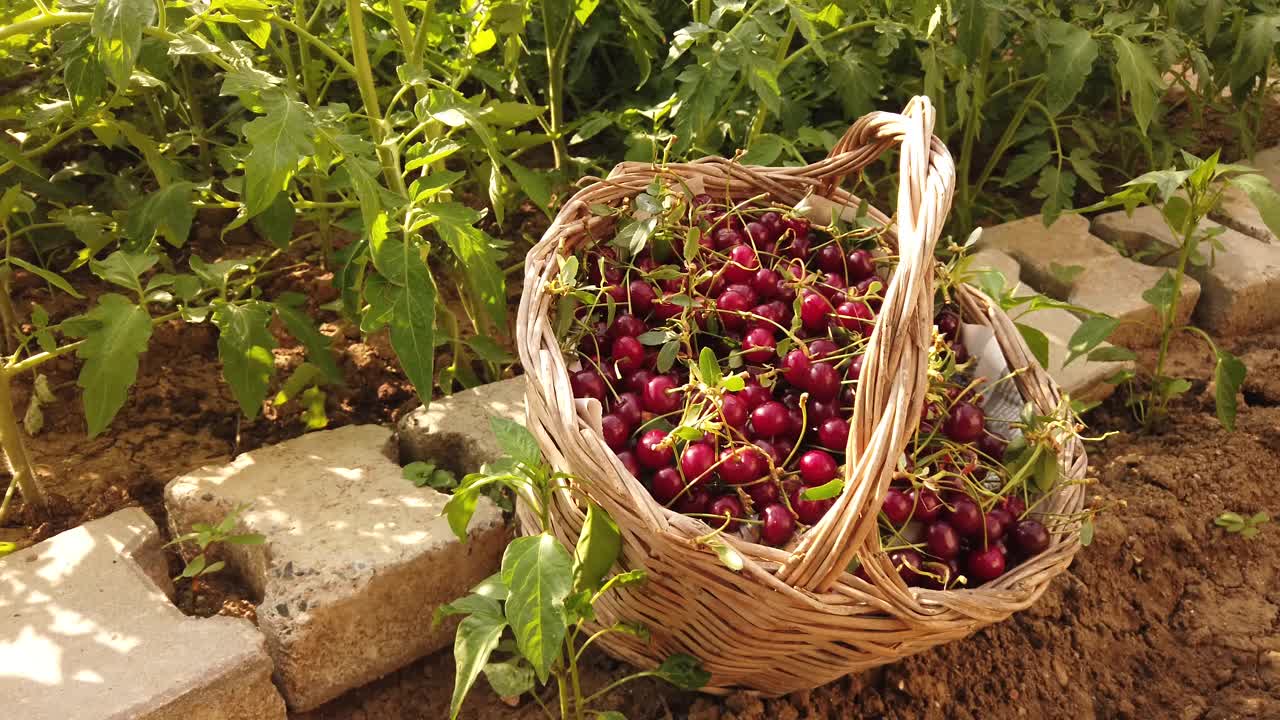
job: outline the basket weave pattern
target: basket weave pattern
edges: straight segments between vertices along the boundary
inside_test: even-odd
[[[604,596],[596,609],[602,624],[622,620],[643,623],[652,633],[649,644],[629,635],[610,634],[600,641],[607,651],[640,667],[651,667],[677,651],[697,656],[713,676],[708,693],[743,688],[774,695],[809,688],[965,636],[1031,605],[1080,548],[1077,530],[1055,531],[1049,549],[979,588],[941,591],[906,587],[880,548],[876,521],[895,466],[921,417],[932,328],[936,244],[950,206],[955,172],[948,149],[932,134],[934,111],[926,97],[916,97],[901,114],[876,112],[857,120],[824,160],[804,167],[747,167],[719,157],[660,167],[645,163],[623,163],[570,198],[528,257],[516,329],[519,353],[526,374],[528,426],[554,466],[575,476],[584,491],[616,520],[623,535],[622,569],[646,568],[648,584]],[[656,175],[686,182],[697,179],[711,196],[739,201],[767,192],[775,204],[793,205],[809,194],[824,197],[844,208],[861,201],[837,186],[846,175],[859,173],[894,145],[900,146],[900,187],[894,219],[872,209],[869,216],[885,224],[900,256],[869,343],[851,420],[845,490],[825,517],[791,548],[775,548],[723,535],[746,561],[743,570],[734,573],[696,539],[710,531],[706,522],[664,509],[620,463],[599,432],[602,408],[596,400],[575,400],[569,384],[570,371],[553,330],[555,298],[545,287],[560,272],[557,258],[573,254],[612,231],[614,218],[592,215],[589,205],[615,205],[644,191]],[[1059,408],[1060,391],[1034,358],[1011,320],[983,294],[963,285],[955,293],[965,321],[991,327],[1023,397],[1047,415]],[[1087,461],[1079,439],[1069,437],[1059,457],[1064,484],[1038,507],[1050,515],[1077,513],[1084,505],[1083,479]],[[576,543],[585,515],[567,492],[559,492],[551,509],[553,532],[568,545]],[[845,570],[855,558],[863,562],[870,583]],[[523,528],[537,532],[537,519],[520,512]]]

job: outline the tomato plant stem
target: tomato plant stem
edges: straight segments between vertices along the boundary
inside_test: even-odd
[[[1197,197],[1193,189],[1189,194],[1190,212],[1182,238],[1177,267],[1173,275],[1173,284],[1171,296],[1162,318],[1161,337],[1156,363],[1153,370],[1154,385],[1148,398],[1148,405],[1151,409],[1143,420],[1147,430],[1151,430],[1164,413],[1168,402],[1168,393],[1161,390],[1162,381],[1170,341],[1176,329],[1176,314],[1182,286],[1190,256],[1196,245],[1194,237],[1199,222],[1190,222],[1195,217]]]
[[[13,482],[21,493],[25,502],[41,514],[47,514],[47,501],[36,480],[34,470],[22,439],[22,431],[18,425],[14,411],[11,390],[12,371],[3,368],[0,372],[0,446],[3,450]]]
[[[374,77],[369,57],[363,12],[360,0],[346,0],[352,52],[355,62],[352,68],[367,115],[371,134],[388,185],[402,197],[408,194],[399,165],[399,157],[393,144],[387,143],[381,116]],[[326,50],[333,51],[328,46],[321,43]]]

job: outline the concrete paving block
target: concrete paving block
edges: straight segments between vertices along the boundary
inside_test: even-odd
[[[1210,215],[1213,219],[1228,227],[1255,238],[1272,243],[1280,243],[1280,239],[1263,222],[1261,215],[1244,193],[1234,188],[1228,188],[1224,194],[1222,205]],[[1239,163],[1255,167],[1275,188],[1280,191],[1280,147],[1274,147],[1258,152],[1255,156]]]
[[[428,488],[418,488],[403,478],[400,464],[392,459],[393,437],[390,428],[365,424],[318,432],[246,453],[226,465],[205,467],[169,482],[164,495],[175,533],[199,522],[214,523],[235,507],[247,504],[240,521],[241,531],[264,534],[264,544],[230,546],[226,557],[231,570],[240,573],[260,600],[258,619],[275,665],[277,681],[291,710],[307,710],[452,643],[454,623],[432,628],[434,609],[467,593],[476,583],[495,572],[509,536],[499,508],[482,498],[464,543],[457,540],[441,513],[448,496]]]
[[[473,388],[434,401],[427,407],[421,407],[401,418],[397,430],[401,463],[422,460],[436,462],[455,472],[469,472],[486,463],[504,456],[490,428],[490,416],[498,416],[525,424],[525,378],[518,377]]]
[[[968,269],[972,272],[979,272],[987,270],[994,270],[999,272],[1005,277],[1005,288],[1011,289],[1017,286],[1021,280],[1021,272],[1019,262],[1008,254],[1000,250],[992,248],[978,250],[971,255]]]
[[[1108,340],[1113,344],[1133,349],[1155,347],[1160,341],[1160,320],[1156,309],[1142,298],[1142,293],[1157,283],[1164,270],[1139,263],[1126,257],[1117,256],[1093,261],[1085,265],[1083,271],[1075,277],[1066,301],[1117,318],[1121,322]],[[1191,316],[1200,295],[1200,284],[1189,276],[1182,286],[1175,313],[1178,323],[1186,323]]]
[[[29,720],[285,720],[285,705],[271,681],[271,663],[262,637],[247,620],[225,617],[202,619],[185,616],[168,599],[172,588],[158,530],[142,509],[130,508],[65,532],[0,560],[0,699],[7,717]]]
[[[1063,299],[1070,293],[1072,283],[1054,269],[1066,270],[1074,266],[1083,266],[1096,259],[1118,257],[1120,253],[1101,239],[1090,234],[1089,221],[1080,215],[1062,215],[1051,227],[1045,228],[1041,215],[1036,215],[984,229],[981,237],[977,243],[979,250],[998,250],[1014,258],[1020,264],[1022,281],[1037,288],[1048,296]]]
[[[1210,249],[1207,245],[1200,248],[1210,264],[1189,267],[1188,275],[1199,281],[1201,288],[1200,300],[1193,318],[1198,325],[1217,334],[1228,335],[1258,331],[1280,323],[1280,245],[1271,245],[1228,228],[1218,238],[1225,250],[1209,256]],[[1135,250],[1149,250],[1156,263],[1168,267],[1177,266],[1177,243],[1155,207],[1138,208],[1130,217],[1120,210],[1095,217],[1092,227],[1097,235]],[[1217,224],[1205,220],[1206,228]]]

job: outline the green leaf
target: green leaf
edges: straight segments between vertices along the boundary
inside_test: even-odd
[[[1215,348],[1216,360],[1214,377],[1215,387],[1215,399],[1217,414],[1221,424],[1229,431],[1234,431],[1237,408],[1237,395],[1243,383],[1247,371],[1245,365],[1237,358],[1227,351]]]
[[[7,258],[7,262],[30,272],[40,277],[64,292],[76,298],[83,298],[84,296],[73,288],[68,281],[56,273],[28,262],[15,255],[11,255]]]
[[[0,558],[2,558],[17,551],[17,544],[13,542],[5,541],[0,543]]]
[[[1070,170],[1059,170],[1056,165],[1050,164],[1042,168],[1037,186],[1033,192],[1033,196],[1044,200],[1041,210],[1046,227],[1053,224],[1061,213],[1072,206],[1076,182],[1076,175]]]
[[[204,570],[206,566],[207,560],[203,553],[195,556],[185,565],[184,569],[179,578],[192,578],[201,574]]]
[[[84,323],[77,323],[73,329],[63,326],[68,335],[83,337],[85,342],[77,349],[77,356],[84,361],[77,383],[84,391],[83,399],[89,436],[94,437],[108,426],[125,401],[129,387],[135,382],[138,368],[138,356],[145,350],[152,331],[151,317],[144,308],[135,305],[122,295],[110,293],[101,296],[96,306],[83,317]]]
[[[656,361],[656,367],[660,373],[666,373],[673,365],[676,359],[680,344],[677,340],[672,340],[663,345],[658,354]]]
[[[1021,323],[1015,323],[1016,326],[1034,357],[1041,366],[1047,368],[1049,364],[1049,341],[1047,336],[1040,330],[1032,326]]]
[[[500,697],[519,697],[534,688],[535,675],[532,668],[518,659],[514,659],[502,662],[488,663],[483,669],[486,678],[494,692]]]
[[[1044,493],[1051,491],[1060,480],[1060,469],[1056,453],[1049,448],[1042,448],[1034,473],[1037,488]]]
[[[526,196],[549,218],[553,216],[550,206],[551,198],[551,190],[549,181],[546,173],[532,170],[513,160],[504,159],[504,163]]]
[[[1046,104],[1051,114],[1057,115],[1071,105],[1082,88],[1091,71],[1098,54],[1098,45],[1087,29],[1056,19],[1048,22],[1049,55],[1046,59]]]
[[[277,195],[275,199],[264,211],[253,218],[253,226],[277,248],[283,250],[287,248],[292,237],[295,224],[297,217],[297,213],[288,194],[282,192]]]
[[[464,485],[451,495],[442,512],[446,517],[451,529],[459,540],[465,541],[468,536],[468,528],[470,521],[474,514],[481,495],[481,488],[466,485],[464,480]]]
[[[1167,314],[1175,299],[1175,279],[1173,271],[1167,269],[1153,286],[1142,293],[1142,299],[1154,307],[1162,314]]]
[[[170,245],[180,248],[186,243],[195,214],[195,208],[192,203],[195,185],[189,182],[174,182],[157,190],[130,209],[125,231],[129,238],[144,245],[158,232]]]
[[[1020,183],[1039,171],[1048,163],[1052,155],[1052,151],[1047,140],[1039,139],[1027,144],[1022,153],[1012,159],[1006,169],[1001,181],[1001,186],[1011,186]]]
[[[465,697],[488,662],[490,656],[499,643],[507,624],[503,617],[495,612],[472,613],[462,620],[457,629],[454,646],[455,666],[455,683],[451,701],[450,714],[451,720],[456,720]]]
[[[330,382],[341,385],[344,381],[344,377],[334,358],[331,339],[320,333],[310,318],[299,310],[285,304],[277,302],[274,307],[276,313],[290,334],[306,348],[308,361],[318,367]]]
[[[845,484],[843,479],[836,478],[821,485],[807,488],[801,494],[802,499],[809,501],[825,500],[839,496],[841,493]]]
[[[516,127],[531,122],[544,114],[547,108],[544,106],[532,105],[518,102],[500,101],[487,104],[479,115],[487,123],[501,127]]]
[[[158,257],[152,254],[140,253],[131,253],[119,250],[112,253],[103,261],[90,260],[90,270],[100,278],[109,282],[134,291],[141,295],[144,291],[140,276],[157,263]]]
[[[466,287],[484,307],[493,323],[505,333],[507,321],[507,305],[505,276],[498,264],[493,239],[484,232],[472,225],[481,218],[474,210],[458,203],[435,203],[423,205],[423,210],[438,218],[432,226],[457,258],[468,279]]]
[[[1255,174],[1244,174],[1229,179],[1228,184],[1244,192],[1250,201],[1258,211],[1264,223],[1273,234],[1280,237],[1280,195],[1264,176]]]
[[[436,464],[420,461],[416,461],[405,465],[402,469],[402,477],[411,482],[417,487],[425,487],[436,468]]]
[[[575,591],[587,590],[594,593],[599,590],[604,577],[609,571],[617,559],[622,547],[620,532],[615,522],[604,510],[594,503],[589,502],[586,517],[574,554],[573,587]]]
[[[294,370],[273,399],[273,404],[278,406],[286,403],[296,397],[308,386],[321,376],[321,372],[317,366],[310,362],[303,362]]]
[[[559,657],[566,630],[566,616],[563,604],[572,584],[572,559],[567,551],[553,535],[545,534],[518,538],[507,547],[502,560],[501,573],[509,594],[505,606],[505,612],[521,653],[530,663],[541,682],[546,682],[551,667]]]
[[[524,426],[517,422],[506,418],[494,415],[489,417],[489,424],[499,446],[505,454],[517,462],[531,468],[540,466],[544,458],[535,438]]]
[[[474,336],[466,340],[466,344],[482,359],[488,362],[500,364],[513,363],[515,359],[508,350],[499,344],[493,338],[486,336]]]
[[[104,68],[95,55],[80,53],[67,62],[63,72],[64,81],[75,109],[80,112],[87,106],[94,105],[106,90],[106,76]]]
[[[315,128],[307,106],[292,98],[281,89],[274,88],[261,93],[265,114],[244,125],[243,132],[251,150],[244,160],[245,175],[242,195],[247,217],[252,217],[268,209],[286,186],[301,162],[316,153],[312,138]]]
[[[709,386],[714,386],[719,383],[722,376],[719,364],[714,351],[709,347],[703,347],[699,355],[699,372],[703,383]]]
[[[1081,545],[1086,547],[1090,545],[1094,538],[1094,527],[1092,515],[1083,521],[1080,530],[1080,539]]]
[[[1072,149],[1067,159],[1076,175],[1083,180],[1094,190],[1100,193],[1104,192],[1102,180],[1097,170],[1097,164],[1090,156],[1090,149],[1081,145]]]
[[[715,536],[702,541],[714,551],[722,564],[726,567],[735,572],[741,571],[745,565],[743,557],[734,548],[717,537]],[[712,519],[707,522],[713,527],[718,528],[728,523],[727,519],[716,520]]]
[[[142,36],[144,29],[152,25],[156,16],[156,4],[151,0],[98,0],[90,22],[90,34],[97,39],[99,58],[109,77],[117,87],[126,89],[142,46]]]
[[[271,305],[260,301],[252,301],[242,304],[216,303],[211,320],[219,328],[218,348],[224,376],[245,416],[251,420],[257,417],[267,393],[268,385],[275,371],[273,351],[277,343],[268,329]]]
[[[1127,348],[1115,346],[1109,346],[1095,349],[1088,354],[1088,360],[1095,362],[1117,362],[1132,361],[1136,359],[1136,354]]]
[[[771,134],[761,134],[751,144],[747,152],[741,157],[740,162],[745,165],[757,165],[764,166],[773,165],[786,146],[786,142],[779,136]]]
[[[1087,354],[1107,339],[1120,324],[1119,320],[1105,315],[1100,315],[1086,318],[1072,335],[1068,342],[1069,354],[1063,365],[1069,364],[1078,357]]]
[[[1148,49],[1116,34],[1113,38],[1113,44],[1117,57],[1117,70],[1120,76],[1122,89],[1128,97],[1140,130],[1145,135],[1153,117],[1158,98],[1157,92],[1161,89],[1161,77],[1153,62]]]
[[[689,655],[681,653],[669,656],[657,669],[657,674],[665,680],[678,688],[686,690],[696,690],[706,685],[710,678],[710,674],[702,668],[701,663],[695,658]]]
[[[407,282],[405,286],[395,288],[392,292],[394,299],[389,319],[391,344],[402,367],[424,404],[429,404],[434,383],[433,378],[436,297],[437,293],[434,281],[425,263],[410,261],[407,266]]]

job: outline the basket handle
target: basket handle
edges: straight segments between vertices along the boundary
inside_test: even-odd
[[[821,192],[836,201],[852,198],[835,187],[847,174],[860,171],[893,145],[901,144],[896,227],[899,261],[888,288],[868,346],[855,401],[848,446],[845,489],[826,516],[807,533],[777,576],[794,587],[821,592],[829,590],[860,550],[878,548],[877,524],[879,512],[893,472],[919,420],[927,388],[927,367],[931,336],[934,281],[934,250],[951,204],[955,178],[954,163],[945,145],[932,134],[936,114],[927,96],[914,97],[901,114],[874,112],[856,121],[832,150],[831,156],[806,168],[805,175],[822,178]]]

